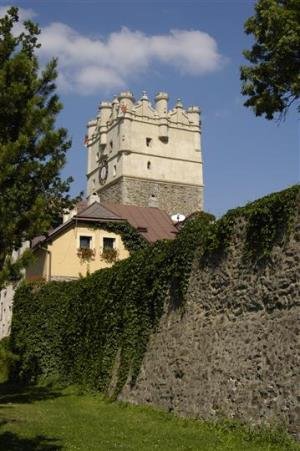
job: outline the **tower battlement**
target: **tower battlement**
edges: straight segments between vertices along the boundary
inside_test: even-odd
[[[172,213],[178,212],[187,214],[202,209],[202,196],[203,186],[201,145],[200,108],[193,106],[185,110],[180,98],[172,109],[168,109],[169,95],[160,91],[155,97],[154,106],[150,102],[145,91],[137,102],[130,91],[123,91],[110,102],[100,102],[98,116],[88,123],[88,132],[86,144],[88,150],[87,187],[88,197],[97,192],[101,200],[144,206],[156,206]]]

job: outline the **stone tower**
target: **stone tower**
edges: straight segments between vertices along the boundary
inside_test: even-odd
[[[170,214],[181,213],[187,215],[203,208],[203,186],[200,120],[200,111],[198,107],[191,107],[185,110],[179,99],[173,109],[168,110],[168,95],[162,91],[155,96],[155,106],[152,107],[145,92],[137,103],[130,91],[122,93],[111,102],[101,102],[97,118],[89,122],[86,143],[88,154],[87,181],[87,194],[90,198],[97,193],[101,201],[133,205],[158,207],[165,210]]]

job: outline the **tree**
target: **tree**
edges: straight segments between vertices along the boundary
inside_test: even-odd
[[[256,14],[248,19],[245,23],[245,32],[254,36],[255,42],[251,50],[246,50],[242,53],[252,65],[241,67],[242,95],[249,96],[244,105],[252,108],[257,116],[265,115],[266,119],[273,119],[275,114],[282,118],[292,103],[299,98],[300,91],[300,0],[258,0],[255,9]]]
[[[40,31],[37,25],[29,21],[23,23],[24,30],[17,35],[15,33],[15,26],[19,19],[17,8],[11,7],[0,21],[0,283],[24,263],[20,260],[17,265],[13,265],[9,257],[14,249],[18,249],[23,242],[47,231],[55,222],[64,209],[70,206],[71,200],[68,194],[71,178],[62,180],[59,174],[66,160],[66,152],[72,146],[65,129],[55,127],[55,120],[62,107],[55,92],[56,87],[54,82],[57,76],[56,59],[51,60],[42,71],[40,71],[36,52],[39,47],[38,38]]]

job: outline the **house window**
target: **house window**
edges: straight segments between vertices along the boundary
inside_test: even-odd
[[[147,147],[151,147],[152,145],[152,138],[147,137],[146,140],[146,145]]]
[[[113,176],[116,176],[116,165],[114,165],[113,168]]]
[[[91,247],[91,242],[92,238],[88,236],[80,236],[80,249],[90,249]]]
[[[150,170],[151,168],[151,163],[149,160],[147,163],[147,169]]]
[[[103,248],[104,250],[109,249],[114,249],[115,245],[115,239],[113,238],[104,237],[103,240]]]

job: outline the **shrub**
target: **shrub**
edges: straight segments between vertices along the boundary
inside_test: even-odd
[[[18,357],[10,351],[10,346],[9,339],[10,338],[6,337],[0,341],[0,382],[4,382],[8,379],[9,375],[13,369],[13,367],[15,363],[18,359]]]

